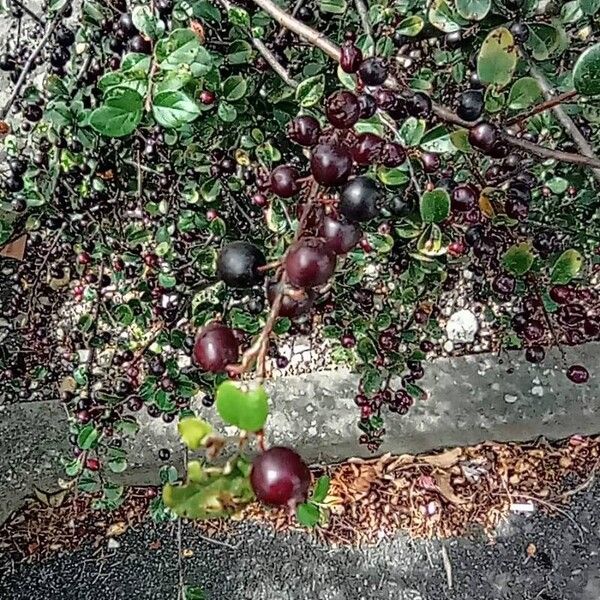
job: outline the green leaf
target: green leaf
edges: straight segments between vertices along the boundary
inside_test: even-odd
[[[211,425],[205,421],[196,417],[186,417],[181,419],[178,424],[178,429],[182,442],[191,450],[197,450],[202,447],[208,435],[212,433],[213,429]]]
[[[138,5],[133,8],[132,13],[132,18],[134,26],[144,35],[155,40],[162,36],[165,31],[165,23],[154,15],[149,6],[142,6]]]
[[[553,193],[557,194],[561,194],[565,192],[569,186],[569,182],[565,179],[561,177],[555,177],[545,182],[545,186],[549,188]]]
[[[103,104],[94,110],[90,115],[89,122],[93,129],[100,133],[109,137],[122,137],[131,134],[136,128],[140,122],[142,117],[142,110],[143,98],[139,93],[131,89],[125,88],[115,88],[109,97],[105,100]]]
[[[234,106],[224,101],[220,101],[218,106],[217,113],[220,119],[225,122],[232,122],[236,120],[237,116],[237,111]]]
[[[159,273],[158,277],[158,281],[161,286],[168,289],[176,286],[177,280],[175,276],[164,273]]]
[[[296,515],[298,522],[302,525],[306,527],[312,528],[316,526],[319,522],[320,518],[320,512],[318,507],[311,503],[302,503],[297,505],[296,511]]]
[[[456,0],[456,9],[460,16],[468,20],[481,21],[487,14],[491,7],[491,0]]]
[[[531,77],[524,77],[519,79],[513,84],[509,93],[508,102],[509,109],[520,110],[531,106],[543,97],[542,91],[537,81]]]
[[[560,30],[555,26],[547,23],[528,23],[529,35],[525,43],[534,58],[539,61],[548,60],[555,52],[561,48],[562,41],[564,37],[564,32]]]
[[[506,27],[499,27],[489,33],[484,41],[477,60],[477,73],[482,82],[486,84],[492,84],[500,88],[506,86],[511,80],[517,63],[518,53],[517,46],[511,33]]]
[[[502,264],[505,269],[516,276],[522,276],[530,270],[534,262],[535,258],[529,243],[524,242],[511,246],[504,254],[502,260]]]
[[[77,438],[77,442],[79,447],[83,450],[88,450],[96,446],[100,435],[98,430],[91,424],[86,424],[80,431]]]
[[[251,23],[249,13],[245,9],[238,7],[231,7],[228,12],[228,16],[231,23],[242,28],[250,29]]]
[[[424,119],[418,119],[414,117],[409,117],[402,125],[399,130],[399,135],[404,145],[409,147],[418,145],[422,138],[425,131],[426,123]]]
[[[573,81],[575,89],[581,94],[589,96],[600,94],[600,42],[588,48],[580,55],[575,64],[573,71]]]
[[[571,0],[563,5],[561,9],[561,19],[563,23],[574,23],[583,18],[584,14],[581,8],[580,4],[580,0]]]
[[[322,503],[325,499],[329,490],[330,484],[330,478],[324,475],[319,478],[316,483],[311,497],[311,501],[317,503]]]
[[[235,40],[230,45],[227,57],[229,64],[233,65],[244,64],[248,62],[252,56],[252,47],[246,40]]]
[[[448,217],[450,213],[450,198],[448,193],[445,189],[437,188],[433,190],[423,193],[420,200],[420,210],[421,218],[424,223],[439,223]]]
[[[580,0],[580,5],[583,12],[587,15],[593,15],[597,13],[600,9],[600,0]]]
[[[245,79],[239,75],[232,75],[225,80],[222,87],[223,91],[223,96],[227,101],[233,102],[239,100],[245,96],[247,89],[247,84]]]
[[[67,463],[65,466],[65,472],[68,477],[74,477],[78,476],[81,472],[83,468],[82,462],[77,458],[75,458]]]
[[[441,230],[436,224],[433,223],[426,227],[417,241],[417,249],[420,254],[419,259],[423,260],[442,255],[446,253],[446,249],[443,244],[443,238]]]
[[[153,103],[153,114],[158,123],[168,128],[177,128],[196,119],[200,113],[199,107],[188,95],[181,91],[166,91],[158,93],[154,96]]]
[[[402,185],[409,181],[409,176],[407,172],[397,167],[395,168],[389,168],[381,166],[377,170],[377,175],[380,180],[386,185],[391,187],[396,186]]]
[[[193,586],[186,586],[184,590],[184,600],[208,600],[202,588]]]
[[[108,461],[108,466],[111,472],[116,473],[122,473],[127,469],[128,465],[127,460],[122,457],[118,457],[120,458],[115,458]]]
[[[347,9],[347,4],[346,0],[319,0],[319,11],[324,13],[337,14],[343,14]]]
[[[114,311],[114,315],[118,322],[125,326],[128,326],[132,324],[134,320],[134,315],[132,310],[129,305],[125,304],[121,304],[116,307]]]
[[[438,125],[424,134],[420,141],[420,147],[427,152],[440,153],[455,153],[457,149],[452,140],[451,135],[445,125]]]
[[[323,74],[320,74],[306,79],[300,83],[296,89],[295,96],[296,99],[302,107],[309,107],[318,103],[323,95],[325,87],[325,78]]]
[[[583,257],[580,252],[574,249],[568,249],[559,256],[553,266],[551,274],[551,282],[559,284],[567,284],[580,273],[583,266]]]
[[[190,29],[177,29],[172,31],[169,37],[158,42],[156,48],[156,58],[159,65],[162,70],[171,70],[180,69],[182,65],[196,65],[196,76],[208,73],[213,63],[212,58],[208,51],[201,45],[198,36]]]
[[[362,375],[361,380],[361,386],[365,394],[370,395],[380,390],[381,386],[383,382],[383,375],[380,370],[375,368],[367,367]]]
[[[423,18],[417,15],[413,15],[403,19],[398,25],[396,30],[400,35],[404,35],[409,37],[413,37],[419,34],[422,30],[424,26],[424,22]]]
[[[230,380],[226,380],[219,385],[216,394],[216,404],[217,412],[226,423],[236,426],[243,430],[255,432],[263,428],[268,416],[268,395],[262,385],[250,388],[243,387]]]
[[[461,29],[460,17],[453,11],[447,0],[433,0],[430,6],[428,17],[430,23],[438,29],[446,33],[450,33],[458,31]]]

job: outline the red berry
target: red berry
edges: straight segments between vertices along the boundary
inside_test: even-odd
[[[426,173],[435,173],[440,167],[440,163],[441,163],[439,155],[429,152],[423,152],[421,155],[421,160],[423,168]]]
[[[260,249],[252,243],[244,241],[236,241],[229,244],[222,248],[217,259],[217,273],[220,279],[226,284],[231,287],[240,288],[249,288],[262,282],[264,278],[264,274],[260,268],[266,264],[265,256]]]
[[[396,167],[404,163],[406,159],[406,151],[400,144],[393,142],[389,143],[386,143],[382,152],[382,162],[387,167]]]
[[[449,244],[448,248],[448,252],[451,256],[455,256],[456,257],[460,256],[464,253],[465,249],[465,248],[464,244],[460,241],[454,241]]]
[[[358,96],[358,98],[360,109],[360,117],[363,119],[367,119],[373,116],[377,109],[377,105],[374,97],[367,93],[363,93]]]
[[[214,92],[209,90],[203,90],[200,94],[200,100],[202,104],[207,105],[211,105],[215,102],[216,98],[216,96]]]
[[[352,160],[349,151],[344,148],[327,144],[319,144],[313,151],[311,158],[311,172],[315,180],[322,185],[331,186],[342,184],[347,180],[351,172],[352,166]]]
[[[460,212],[467,212],[475,207],[480,193],[470,184],[460,184],[453,189],[451,196],[453,210]]]
[[[376,181],[366,176],[359,176],[350,181],[344,188],[341,195],[340,206],[340,211],[348,220],[361,222],[370,220],[379,214],[379,207],[382,197],[382,193],[380,188]]]
[[[341,344],[344,348],[351,348],[355,346],[356,344],[356,340],[355,336],[351,333],[345,333],[341,338],[340,340]]]
[[[336,257],[334,252],[328,247],[324,241],[318,238],[304,238],[299,240],[289,248],[284,261],[284,265],[288,279],[291,284],[299,288],[314,287],[325,284],[333,274],[336,264]]]
[[[311,475],[307,466],[299,455],[291,449],[283,447],[274,447],[259,455],[253,462],[250,477],[251,484],[255,494],[260,501],[273,505],[293,505],[306,499],[311,480]]]
[[[289,165],[281,165],[272,170],[271,176],[271,182],[270,187],[272,192],[283,198],[289,198],[293,196],[299,191],[300,187],[297,181],[300,176],[297,169]]]
[[[385,63],[381,58],[373,57],[363,61],[359,68],[359,74],[363,83],[368,86],[378,86],[383,84],[387,77],[387,67]]]
[[[582,384],[586,383],[589,379],[589,373],[587,369],[581,365],[573,365],[568,368],[566,375],[574,384]]]
[[[563,285],[557,285],[550,288],[549,293],[550,298],[555,302],[559,304],[568,304],[575,299],[575,291],[570,287]]]
[[[213,372],[223,372],[228,365],[236,363],[239,355],[239,348],[238,341],[231,329],[219,323],[211,323],[201,330],[196,339],[194,347],[194,358],[196,362],[203,370]]]
[[[302,146],[311,147],[317,144],[321,130],[318,120],[314,117],[308,115],[305,115],[294,118],[290,123],[288,127],[288,135],[292,141]]]
[[[354,144],[351,150],[352,157],[357,164],[365,166],[379,162],[381,158],[385,142],[382,138],[375,134],[369,132],[365,132],[358,135]]]
[[[357,245],[362,236],[362,231],[358,225],[326,215],[322,221],[319,234],[324,239],[327,246],[337,254],[344,254],[348,252]]]
[[[85,464],[86,468],[92,471],[98,471],[100,468],[100,461],[96,458],[88,458]]]
[[[336,128],[344,129],[352,127],[360,118],[360,105],[357,97],[351,92],[346,90],[342,90],[333,93],[327,98],[325,110],[328,121]]]
[[[349,40],[342,44],[340,60],[340,65],[343,71],[347,73],[355,73],[361,65],[363,58],[362,52],[358,47],[354,45],[353,41]]]
[[[497,140],[497,130],[493,125],[487,122],[483,122],[470,129],[468,138],[470,145],[486,153],[492,149]]]

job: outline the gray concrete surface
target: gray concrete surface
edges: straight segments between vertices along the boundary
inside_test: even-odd
[[[203,587],[207,600],[598,600],[600,596],[600,504],[596,500],[600,487],[578,496],[567,509],[569,514],[552,518],[539,514],[512,517],[499,531],[496,544],[477,534],[471,538],[448,541],[412,540],[403,535],[384,541],[376,548],[344,549],[322,546],[303,534],[284,535],[254,524],[235,525],[229,533],[212,541],[202,537],[197,529],[185,524],[181,526],[181,548],[186,552],[178,565],[178,524],[157,526],[149,522],[117,539],[119,548],[85,548],[36,564],[14,564],[0,558],[0,598],[14,600],[176,600],[179,583]],[[536,545],[535,556],[527,558],[528,544]]]
[[[566,349],[568,363],[582,363],[590,369],[591,379],[586,385],[576,386],[565,378],[559,351],[550,351],[544,365],[533,366],[523,360],[521,353],[510,353],[499,359],[494,355],[481,355],[439,360],[427,366],[422,385],[429,393],[428,400],[416,403],[407,416],[386,415],[386,440],[380,452],[407,453],[427,452],[442,447],[474,444],[486,440],[521,441],[543,436],[549,439],[560,439],[576,433],[595,434],[600,432],[600,343]],[[356,375],[340,372],[323,372],[279,379],[268,383],[272,404],[272,409],[267,434],[269,444],[284,444],[296,447],[310,462],[337,461],[351,456],[368,455],[366,449],[358,444],[357,409],[353,403],[357,382]],[[58,402],[35,402],[0,407],[0,522],[16,508],[35,485],[43,489],[53,487],[62,475],[59,455],[69,456],[66,411]],[[129,454],[131,466],[123,476],[124,483],[144,485],[156,482],[159,465],[158,450],[164,447],[172,449],[172,462],[181,464],[183,456],[175,425],[141,416],[142,427]],[[212,422],[218,423],[215,409],[198,406],[199,413]]]

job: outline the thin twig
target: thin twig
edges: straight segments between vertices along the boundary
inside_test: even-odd
[[[599,163],[592,147],[582,134],[573,121],[559,104],[551,108],[554,114],[559,122],[578,148],[581,153]],[[552,90],[548,81],[542,72],[529,58],[524,52],[522,47],[521,51],[528,61],[531,74],[538,82],[546,99],[552,99]],[[595,164],[593,172],[595,179],[600,182],[600,168]]]
[[[569,100],[575,98],[579,93],[575,90],[571,90],[554,97],[548,97],[545,101],[540,103],[528,110],[518,114],[516,116],[512,117],[506,121],[506,125],[509,126],[516,123],[519,123],[529,118],[568,101]]]
[[[92,318],[92,328],[90,332],[90,342],[92,342],[97,332],[99,316],[99,309],[102,302],[101,282],[104,274],[104,266],[102,263],[100,266],[98,278],[97,295],[95,301]],[[89,399],[92,383],[92,374],[93,364],[95,359],[96,349],[95,345],[91,343],[88,351],[88,355],[86,363],[86,368],[87,382],[86,384],[87,396]]]
[[[151,63],[148,78],[148,88],[146,97],[145,102],[145,108],[146,112],[150,112],[152,108],[152,97],[154,78],[156,74],[157,68],[157,63],[155,53],[155,44],[153,44]],[[155,5],[154,0],[150,0],[150,10],[152,15],[154,15],[155,9]]]
[[[546,148],[525,140],[503,132],[501,135],[504,140],[513,146],[523,149],[536,156],[546,159],[550,159],[568,163],[591,167],[595,170],[600,170],[600,159],[584,155],[566,152],[554,149]]]
[[[261,40],[253,37],[252,42],[254,46],[277,75],[289,86],[293,88],[296,88],[298,84],[289,74],[287,70],[280,64],[275,56],[265,45]]]
[[[364,33],[368,36],[372,38],[372,30],[368,14],[368,8],[363,0],[355,0],[355,4],[359,15]]]
[[[29,323],[31,318],[31,314],[33,310],[35,300],[36,300],[35,296],[43,270],[45,268],[54,248],[57,244],[67,224],[63,223],[54,238],[40,266],[35,275],[29,296],[29,307],[27,315],[27,323]]]
[[[289,86],[293,88],[296,88],[298,84],[289,74],[287,70],[283,66],[261,40],[251,35],[251,31],[250,33],[251,41],[253,45],[277,75]],[[232,7],[232,3],[228,0],[218,0],[221,5],[229,12]]]
[[[57,14],[47,28],[44,34],[37,45],[31,53],[24,66],[20,76],[16,83],[12,93],[8,100],[0,112],[0,120],[4,120],[9,112],[28,76],[35,63],[37,57],[39,56],[60,22],[62,14],[70,4],[66,2],[63,7]]]
[[[19,0],[11,0],[11,2],[22,10],[26,14],[31,18],[37,23],[43,27],[47,21],[32,11],[29,7]]]
[[[337,62],[340,60],[340,48],[325,36],[312,28],[296,19],[278,6],[271,0],[254,0],[254,3],[270,15],[283,26],[320,49]]]

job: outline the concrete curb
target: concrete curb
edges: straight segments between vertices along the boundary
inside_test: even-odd
[[[416,404],[406,416],[390,415],[386,418],[386,439],[380,451],[398,454],[428,452],[442,447],[472,445],[486,440],[507,441],[525,441],[541,436],[551,439],[560,439],[576,433],[590,435],[600,433],[600,342],[565,349],[567,364],[581,363],[590,370],[590,379],[586,385],[576,386],[564,376],[563,361],[558,350],[550,350],[543,365],[535,366],[524,361],[521,352],[507,353],[501,358],[488,354],[438,360],[427,368],[421,384],[430,393],[427,400]],[[369,456],[368,450],[358,444],[357,413],[353,400],[357,387],[357,375],[341,371],[280,378],[268,383],[272,404],[267,443],[291,445],[311,462],[336,462],[352,456]],[[69,456],[67,437],[68,423],[64,408],[56,402],[36,402],[0,407],[0,522],[20,505],[33,488],[52,489],[63,474],[59,456]],[[130,467],[122,478],[123,483],[141,485],[156,483],[159,466],[158,449],[166,447],[172,450],[170,463],[183,465],[183,451],[177,437],[176,426],[145,416],[140,417],[141,428],[130,451]],[[198,406],[198,413],[218,424],[215,410]]]

